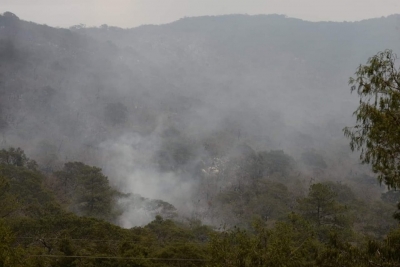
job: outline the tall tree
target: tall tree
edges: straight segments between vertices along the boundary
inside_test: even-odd
[[[302,199],[298,200],[299,204],[299,208],[304,217],[318,226],[322,226],[326,225],[334,227],[341,227],[345,226],[346,222],[343,216],[345,211],[345,207],[337,202],[337,194],[328,184],[318,183],[310,185],[310,189],[307,197]]]
[[[384,182],[389,188],[400,188],[400,70],[396,62],[397,56],[389,49],[370,58],[365,65],[360,65],[355,73],[356,77],[350,78],[351,92],[356,91],[360,99],[359,106],[354,113],[357,122],[355,126],[344,128],[344,133],[350,140],[350,146],[352,150],[360,151],[360,158],[363,163],[370,163],[374,172],[378,174],[378,178],[380,182]]]
[[[100,168],[89,166],[79,162],[70,162],[65,164],[63,171],[55,172],[55,176],[59,179],[60,187],[60,193],[64,194],[64,197],[68,199],[70,203],[69,208],[73,211],[81,215],[106,219],[110,219],[114,215],[115,202],[114,202],[117,192],[111,188],[107,177],[103,175]]]

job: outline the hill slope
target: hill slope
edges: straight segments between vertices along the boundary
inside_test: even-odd
[[[215,17],[187,18],[167,25],[122,29],[112,27],[59,29],[23,21],[11,13],[5,13],[0,19],[0,117],[1,147],[20,146],[38,161],[42,169],[49,172],[58,169],[67,161],[80,161],[102,167],[113,185],[125,192],[134,192],[148,197],[166,200],[183,209],[191,209],[195,189],[199,181],[199,170],[216,165],[218,160],[234,156],[239,145],[246,144],[258,151],[282,149],[299,159],[304,152],[317,151],[328,160],[330,173],[342,177],[351,170],[353,162],[340,129],[351,122],[351,114],[356,105],[356,99],[350,96],[346,81],[358,65],[377,52],[389,48],[399,52],[399,15],[351,23],[320,22],[314,23],[274,15],[266,16],[250,16],[238,15]]]

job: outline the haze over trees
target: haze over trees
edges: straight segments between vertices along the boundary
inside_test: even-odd
[[[233,15],[229,16],[186,18],[167,25],[123,29],[107,26],[97,28],[75,27],[59,29],[24,21],[11,13],[0,15],[0,228],[0,265],[9,266],[227,266],[398,266],[400,242],[396,206],[400,199],[398,193],[378,185],[377,177],[391,189],[398,187],[397,122],[399,75],[395,54],[400,40],[398,15],[352,23],[308,22],[276,15],[262,16]],[[353,149],[365,148],[361,159],[373,167],[360,165],[341,130],[354,122],[351,115],[356,109],[356,131],[345,130]],[[362,100],[357,110],[358,99],[350,95],[346,81],[355,70],[357,75],[351,81]],[[378,51],[383,51],[363,65],[356,67]]]

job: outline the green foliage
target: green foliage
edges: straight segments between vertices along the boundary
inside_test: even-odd
[[[282,118],[273,112],[280,98],[290,105],[291,99],[279,95],[285,88],[300,87],[318,88],[337,83],[324,79],[346,66],[345,60],[363,55],[364,50],[348,51],[340,55],[331,45],[338,41],[331,33],[338,28],[330,22],[308,28],[309,23],[275,16],[228,16],[221,18],[186,19],[169,25],[155,28],[143,35],[108,27],[100,29],[74,28],[84,34],[20,21],[10,12],[0,17],[0,64],[2,74],[0,88],[0,129],[8,140],[25,143],[44,138],[48,144],[37,149],[46,167],[57,168],[60,159],[85,152],[87,158],[101,142],[109,138],[110,132],[121,126],[130,127],[131,132],[160,137],[161,144],[157,161],[161,170],[178,172],[184,176],[197,163],[199,151],[205,150],[214,157],[226,157],[234,146],[246,139],[256,147],[275,147],[277,140],[292,139]],[[210,265],[231,266],[377,266],[398,265],[399,234],[394,230],[384,242],[370,242],[368,251],[360,244],[350,245],[343,236],[331,232],[349,233],[348,215],[342,208],[349,208],[375,228],[367,232],[366,227],[357,228],[362,233],[379,232],[380,237],[386,235],[389,226],[385,221],[388,206],[379,201],[362,205],[345,185],[324,184],[329,189],[314,187],[306,198],[298,201],[304,217],[294,214],[284,222],[279,222],[294,206],[292,202],[298,190],[281,183],[289,181],[294,161],[281,151],[257,152],[247,147],[224,168],[214,168],[207,177],[211,189],[221,193],[216,201],[210,197],[210,206],[219,201],[221,205],[213,212],[222,214],[230,223],[245,226],[247,231],[237,228],[221,232],[215,232],[195,221],[189,222],[189,226],[159,217],[147,226],[124,229],[97,218],[103,218],[112,221],[118,214],[115,204],[116,194],[99,168],[71,162],[54,175],[43,175],[20,149],[0,150],[0,216],[4,217],[0,225],[0,255],[3,265],[18,266],[19,255],[23,255],[23,266],[183,266],[208,264],[203,262],[190,262],[188,258],[204,260],[213,259]],[[370,114],[369,120],[380,129],[389,125],[388,149],[397,150],[397,106],[380,117],[368,108],[358,114]],[[355,23],[349,28],[360,33],[360,24],[364,29],[356,44],[366,42],[378,44],[389,40],[384,31],[392,17],[373,30],[372,22]],[[327,139],[313,139],[325,135],[312,124],[306,132],[292,150],[322,143]],[[311,167],[326,168],[326,162],[316,153],[302,157]],[[260,90],[243,94],[242,88],[248,86],[256,88],[262,86],[262,81],[268,81],[273,91],[265,95]],[[175,218],[175,208],[163,201],[154,201],[154,208],[165,210]],[[386,132],[365,128],[382,146]],[[385,84],[379,79],[390,77],[378,71],[371,76],[370,84]],[[325,91],[311,90],[298,95],[325,95],[335,91],[328,87]],[[163,45],[148,46],[167,29],[168,35],[163,40]],[[312,114],[322,102],[303,107],[302,114]],[[160,126],[177,125],[175,130],[158,135]],[[186,49],[193,43],[199,44],[196,49],[202,62],[194,60],[193,49]],[[364,142],[366,149],[376,149],[376,161],[381,159],[381,150]],[[294,70],[282,84],[281,69]],[[295,115],[296,109],[284,109],[282,117]],[[184,98],[177,97],[188,84],[191,88]],[[397,104],[397,90],[386,94]],[[251,216],[263,218],[250,228]],[[209,240],[210,231],[214,236],[208,251],[204,246]],[[156,260],[151,258],[184,259],[180,262]],[[141,258],[137,260],[106,258],[121,256]],[[231,103],[241,103],[240,112],[236,112]],[[303,70],[311,78],[308,84],[302,77]],[[193,31],[200,33],[203,40],[200,45]],[[221,114],[234,118],[233,123],[221,118]],[[125,37],[113,42],[107,41],[118,35]],[[278,64],[281,58],[293,68]],[[103,90],[120,84],[120,90]],[[268,113],[259,113],[260,107],[268,107]],[[316,205],[320,208],[321,216],[314,215]],[[93,258],[65,258],[61,256],[80,256]],[[229,73],[247,78],[232,79]],[[63,209],[63,204],[81,217]],[[229,101],[226,93],[239,101]],[[162,66],[156,55],[163,55]],[[52,193],[46,186],[55,184]],[[325,57],[333,51],[336,57]],[[132,103],[129,109],[121,103]],[[378,103],[383,94],[378,90]],[[285,36],[293,37],[294,42],[287,40]],[[169,73],[157,73],[161,68]],[[65,135],[69,142],[61,142]],[[16,33],[19,38],[8,38]],[[245,113],[248,108],[257,111]],[[369,76],[369,71],[359,74]],[[322,231],[325,239],[319,238]]]
[[[0,266],[4,267],[23,266],[22,261],[22,252],[20,248],[18,247],[13,246],[15,241],[15,237],[12,231],[11,230],[1,218],[0,220]]]
[[[290,210],[291,200],[291,195],[286,186],[280,183],[269,181],[264,179],[260,179],[252,183],[236,185],[226,189],[217,195],[216,204],[221,214],[226,220],[226,224],[230,226],[241,226],[247,228],[251,225],[251,220],[255,217],[259,217],[266,221],[272,221],[284,218]]]
[[[218,169],[219,176],[226,177],[235,183],[244,184],[252,184],[254,185],[263,178],[279,177],[279,180],[287,178],[294,166],[294,162],[293,158],[286,154],[281,150],[274,150],[257,152],[248,145],[244,144],[238,146],[229,158],[225,160],[219,160],[218,166],[212,166]],[[213,164],[218,163],[218,157],[216,162],[215,158]]]
[[[329,225],[335,223],[336,219],[335,216],[340,209],[336,201],[337,194],[326,185],[319,183],[310,185],[308,197],[298,200],[299,204],[299,208],[302,214],[308,219],[314,223],[319,226],[327,224]]]
[[[74,212],[80,215],[105,219],[110,220],[116,215],[117,209],[115,199],[118,193],[109,186],[109,182],[107,177],[103,175],[100,168],[89,166],[79,162],[70,162],[65,164],[63,169],[55,173],[55,175],[59,180],[59,189],[61,193],[63,193],[65,198],[69,200],[69,209]]]
[[[383,241],[369,240],[365,250],[366,250],[363,256],[368,259],[368,262],[373,266],[388,266],[386,267],[399,266],[400,264],[400,256],[399,252],[400,246],[400,228],[397,227],[397,229],[392,230]]]
[[[312,229],[308,223],[295,215],[291,215],[289,223],[280,222],[272,229],[267,229],[261,221],[255,221],[253,233],[247,232],[238,228],[236,228],[217,234],[212,235],[210,243],[210,249],[212,261],[212,266],[313,266],[312,264],[318,254],[320,243],[315,239]]]
[[[317,183],[310,186],[309,192],[307,197],[298,200],[299,205],[298,209],[305,219],[311,222],[317,230],[320,240],[326,241],[329,236],[332,232],[340,233],[350,239],[352,233],[351,230],[351,221],[348,215],[348,211],[347,207],[338,203],[337,198],[338,194],[327,184]]]
[[[157,241],[165,243],[171,241],[180,241],[185,240],[191,238],[191,234],[190,231],[182,231],[182,228],[177,225],[171,220],[167,219],[168,220],[164,220],[160,215],[157,215],[154,221],[145,226],[145,229],[149,229],[151,232],[155,234],[155,237]]]
[[[396,266],[400,261],[398,255],[400,235],[398,230],[391,231],[384,240],[372,239],[367,244],[353,237],[352,216],[368,221],[365,225],[357,225],[363,233],[372,233],[380,238],[386,233],[391,225],[384,222],[388,204],[382,202],[372,205],[366,205],[359,201],[349,187],[340,183],[328,182],[311,185],[308,196],[298,200],[299,214],[292,213],[286,216],[294,206],[292,192],[285,185],[258,174],[260,169],[252,174],[251,167],[269,166],[261,163],[258,152],[249,150],[237,158],[246,159],[234,172],[242,173],[240,183],[226,188],[217,195],[216,203],[219,211],[234,225],[240,225],[244,228],[235,227],[222,231],[216,231],[194,219],[178,223],[168,218],[177,218],[174,206],[160,200],[151,202],[155,209],[164,209],[167,219],[158,216],[146,226],[123,229],[102,219],[111,220],[117,216],[115,201],[119,194],[109,186],[107,177],[102,174],[100,169],[77,162],[66,163],[62,170],[47,177],[35,169],[29,169],[27,164],[20,164],[18,160],[5,161],[0,166],[0,215],[5,218],[0,219],[0,266],[143,266],[302,266],[365,266],[370,263],[382,266]],[[290,160],[283,153],[265,153],[266,162],[287,162],[270,173],[282,175]],[[64,210],[57,202],[63,199],[71,201],[66,205],[81,216]],[[57,181],[53,192],[46,186],[51,181]],[[25,155],[21,149],[16,155]],[[347,241],[356,241],[353,245]]]
[[[4,149],[0,150],[0,164],[11,165],[21,167],[26,167],[33,170],[37,168],[37,165],[35,161],[31,160],[25,155],[24,151],[20,148],[16,149],[12,147],[7,150]]]
[[[202,226],[191,228],[158,217],[154,221],[144,228],[140,227],[129,229],[124,229],[101,220],[93,218],[79,217],[70,213],[64,213],[57,216],[47,216],[40,219],[21,219],[12,221],[12,227],[19,243],[25,247],[25,253],[31,255],[49,255],[53,257],[29,257],[31,266],[43,265],[58,266],[166,266],[174,266],[182,259],[189,259],[183,263],[187,266],[204,266],[202,259],[206,259],[207,248],[204,242],[198,239],[192,233],[192,229],[198,229]],[[120,259],[112,259],[108,257],[123,257]],[[159,260],[152,261],[159,258],[164,259],[163,261]],[[126,258],[136,258],[131,260]],[[195,259],[195,261],[188,260]]]
[[[8,180],[4,177],[0,176],[0,199],[1,207],[2,207],[0,211],[0,218],[4,218],[9,216],[16,212],[19,207],[16,197],[12,194],[10,192],[10,184]]]
[[[344,266],[349,267],[353,267],[375,266],[372,262],[368,261],[367,257],[365,252],[354,246],[346,242],[343,242],[336,234],[332,233],[329,237],[329,241],[327,245],[322,248],[322,250],[318,256],[316,262],[316,266],[329,267]]]
[[[352,86],[351,91],[356,91],[360,99],[360,105],[354,113],[356,117],[357,123],[354,127],[346,127],[343,132],[350,140],[350,146],[352,150],[356,149],[361,151],[360,157],[363,163],[371,163],[373,172],[378,173],[378,178],[380,182],[384,182],[389,188],[398,188],[400,185],[400,139],[399,135],[400,129],[400,71],[397,67],[396,62],[397,56],[389,49],[370,58],[366,65],[361,65],[357,70],[355,78],[350,78],[349,82]]]
[[[4,165],[0,165],[0,174],[3,178],[4,188],[3,186],[4,194],[0,199],[3,203],[5,210],[7,209],[11,212],[14,211],[11,216],[28,216],[38,218],[44,215],[56,213],[60,210],[60,206],[56,203],[54,195],[45,187],[44,182],[45,177],[41,173],[23,167],[12,165]]]

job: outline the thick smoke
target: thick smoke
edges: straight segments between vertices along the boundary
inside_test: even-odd
[[[255,151],[283,150],[299,161],[304,152],[315,151],[332,163],[342,158],[344,163],[330,173],[344,176],[354,162],[350,153],[340,130],[351,123],[351,114],[357,104],[355,96],[350,96],[347,81],[357,66],[369,56],[385,48],[397,48],[400,35],[394,29],[399,26],[397,16],[354,23],[314,23],[277,16],[233,16],[188,18],[167,25],[142,27],[126,30],[112,27],[57,29],[22,21],[8,13],[0,17],[0,129],[1,147],[20,146],[41,164],[43,170],[49,172],[59,169],[66,161],[79,161],[101,167],[113,186],[129,195],[119,201],[125,209],[120,221],[126,227],[148,223],[160,210],[168,210],[172,217],[175,209],[162,202],[151,202],[153,198],[173,204],[180,214],[187,217],[196,216],[214,223],[220,222],[203,216],[212,213],[212,195],[234,183],[228,180],[215,182],[222,174],[224,166],[243,146]]]

